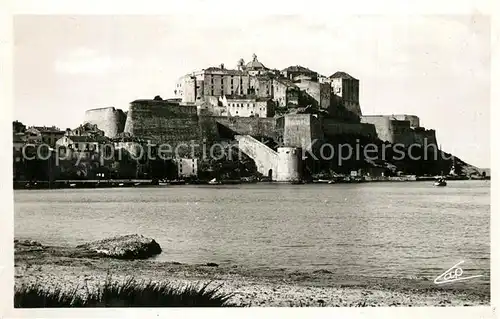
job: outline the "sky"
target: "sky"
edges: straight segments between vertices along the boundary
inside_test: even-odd
[[[266,67],[281,69],[294,65],[302,65],[327,76],[339,71],[345,71],[360,80],[360,103],[363,114],[410,114],[419,116],[422,127],[435,129],[441,148],[478,167],[490,167],[490,21],[488,17],[474,15],[420,16],[372,15],[323,17],[307,15],[230,16],[218,15],[178,15],[172,16],[134,16],[114,15],[63,16],[23,15],[14,17],[14,118],[28,125],[55,125],[62,129],[75,127],[83,122],[85,109],[113,106],[126,111],[130,102],[138,98],[173,97],[175,83],[179,77],[192,71],[224,63],[226,67],[235,67],[240,57],[249,62],[254,52]]]

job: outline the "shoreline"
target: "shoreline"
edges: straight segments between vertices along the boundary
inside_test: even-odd
[[[200,181],[188,182],[178,181],[162,184],[155,183],[150,180],[140,180],[136,179],[130,180],[89,180],[47,181],[38,181],[31,185],[29,181],[13,181],[13,190],[48,189],[75,189],[88,188],[92,189],[101,188],[129,188],[133,187],[137,188],[152,187],[170,187],[188,185],[218,186],[225,185],[265,184],[325,185],[350,184],[379,183],[425,182],[430,182],[435,181],[435,177],[416,177],[412,178],[402,177],[391,177],[389,178],[384,178],[358,179],[346,181],[343,180],[331,182],[327,181],[288,182],[258,181],[251,182],[239,181],[225,181],[215,184],[211,184],[207,181]],[[459,178],[447,178],[448,181],[490,181],[490,178],[479,179]]]
[[[105,280],[109,274],[113,280],[121,282],[128,278],[147,281],[167,281],[178,285],[210,283],[214,286],[221,285],[221,291],[234,294],[230,301],[233,305],[244,306],[467,306],[490,305],[490,289],[489,284],[473,290],[467,288],[466,284],[453,284],[437,286],[431,280],[350,276],[339,276],[327,270],[301,271],[287,269],[253,268],[237,265],[222,266],[210,263],[204,264],[184,264],[176,262],[163,262],[151,260],[123,260],[75,254],[75,249],[70,247],[42,246],[38,249],[16,249],[14,254],[15,268],[15,287],[36,282],[49,289],[61,284],[66,289],[73,290],[78,286],[81,292],[94,288]]]

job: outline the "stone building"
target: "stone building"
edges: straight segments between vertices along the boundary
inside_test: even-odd
[[[348,110],[360,116],[362,114],[359,101],[359,80],[344,72],[339,71],[330,76],[329,79],[332,88],[334,97],[333,102],[337,105],[342,105]]]
[[[435,132],[434,130],[428,130],[420,126],[420,122],[418,117],[414,115],[370,115],[360,116],[361,123],[367,123],[372,124],[376,127],[377,136],[380,140],[394,144],[398,143],[406,146],[407,147],[412,144],[425,145],[435,145],[437,148],[437,142]]]
[[[13,148],[15,151],[19,151],[22,150],[23,147],[26,143],[27,145],[27,138],[25,134],[23,133],[13,133]]]
[[[199,83],[202,81],[197,81],[196,76],[192,74],[187,74],[179,79],[176,84],[176,87],[174,91],[175,97],[181,100],[182,103],[194,103],[198,100],[199,101],[203,96],[203,89],[198,87],[203,83]]]
[[[84,123],[89,123],[95,125],[104,132],[105,136],[112,138],[123,132],[124,127],[126,119],[126,115],[121,109],[117,109],[114,107],[104,107],[102,108],[97,108],[88,110],[85,112]]]
[[[267,73],[268,69],[259,61],[258,62],[257,55],[253,54],[251,62],[247,63],[245,67],[245,71],[248,72],[249,75],[254,76],[263,74]]]
[[[420,126],[420,121],[418,116],[412,115],[402,114],[398,114],[396,115],[392,115],[390,116],[396,120],[405,121],[409,121],[410,123],[410,127],[413,128],[419,128]]]
[[[100,150],[100,146],[108,142],[110,140],[102,135],[93,135],[95,136],[87,135],[67,135],[62,137],[56,142],[56,146],[60,147],[64,147],[72,150],[76,152],[97,152]]]
[[[195,85],[195,87],[189,90],[196,90],[196,101],[201,101],[206,96],[217,96],[237,94],[247,94],[250,87],[250,75],[243,71],[226,69],[222,63],[219,67],[210,67],[201,71],[194,72],[194,76],[197,82],[187,82],[191,86]]]
[[[276,103],[276,107],[281,107],[298,106],[299,102],[300,90],[298,86],[294,84],[291,80],[284,78],[274,78],[272,86],[273,90],[272,95],[273,93],[273,99]]]
[[[289,79],[293,81],[295,81],[299,79],[306,79],[306,78],[312,81],[318,81],[319,74],[318,73],[307,68],[302,66],[296,65],[298,66],[290,66],[282,70],[281,73],[284,77]]]
[[[178,171],[177,171],[179,179],[180,178],[198,177],[198,162],[196,158],[195,159],[187,158],[179,158],[174,161],[176,162]]]
[[[105,136],[105,132],[103,130],[99,129],[97,125],[95,124],[89,123],[85,123],[72,130],[68,128],[64,134],[62,135],[69,136],[101,136]]]
[[[188,104],[195,103],[199,105],[203,103],[206,98],[211,96],[238,95],[243,95],[254,94],[260,97],[272,96],[272,80],[271,78],[274,74],[273,70],[268,70],[258,59],[254,53],[252,61],[244,65],[241,59],[237,69],[228,69],[222,64],[215,67],[211,67],[185,75],[178,80],[174,92],[176,98],[181,100],[182,104]]]
[[[226,113],[228,117],[273,117],[275,112],[274,107],[274,102],[269,98],[261,98],[253,96],[225,96],[221,98],[222,104],[226,109]]]
[[[44,127],[38,126],[33,126],[28,128],[25,132],[27,143],[32,143],[36,144],[39,143],[43,143],[49,145],[50,147],[54,147],[57,140],[63,136],[65,132],[54,126],[48,127],[42,126]]]
[[[327,110],[330,108],[331,96],[331,86],[327,83],[321,83],[312,81],[307,79],[303,79],[295,83],[297,87],[311,97],[316,103],[316,107]]]

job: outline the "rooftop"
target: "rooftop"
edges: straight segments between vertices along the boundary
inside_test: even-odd
[[[169,99],[165,100],[153,99],[138,99],[131,102],[131,104],[136,104],[177,104],[179,103],[179,99]]]
[[[276,81],[287,86],[292,87],[296,87],[295,83],[289,79],[287,78],[281,77],[279,78],[275,78]]]
[[[67,136],[67,138],[74,142],[107,142],[109,139],[103,136],[95,135],[97,136]]]
[[[249,70],[256,70],[267,69],[259,60],[258,62],[257,55],[255,54],[253,54],[252,61],[246,64],[246,69]]]
[[[329,78],[333,78],[350,79],[357,80],[357,79],[345,72],[339,71],[330,76]]]
[[[45,133],[52,132],[58,132],[56,133],[63,132],[57,127],[53,126],[49,127],[43,126],[32,126],[27,129],[35,129],[39,131],[40,132],[47,132]]]
[[[317,74],[317,72],[311,70],[305,67],[298,65],[294,66],[290,66],[282,70],[282,72],[286,72],[284,71],[291,72],[299,72],[312,73]]]
[[[232,74],[239,75],[244,74],[244,71],[231,69],[228,69],[220,67],[209,67],[205,69],[202,71],[209,72],[214,72],[228,74]]]

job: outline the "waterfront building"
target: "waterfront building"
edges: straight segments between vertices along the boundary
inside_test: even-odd
[[[49,145],[50,147],[54,147],[57,140],[63,136],[65,132],[54,126],[49,127],[43,126],[32,126],[25,130],[27,142],[33,144],[38,144],[43,143]]]
[[[13,133],[13,161],[14,163],[21,162],[22,160],[22,150],[27,141],[26,136],[24,133]]]
[[[198,175],[198,162],[196,158],[193,159],[189,158],[178,158],[176,160],[178,172],[178,177],[181,178],[197,177]]]
[[[78,152],[98,152],[101,145],[107,143],[109,139],[101,135],[67,135],[62,137],[56,142],[56,146],[60,147],[64,147],[73,151]]]

